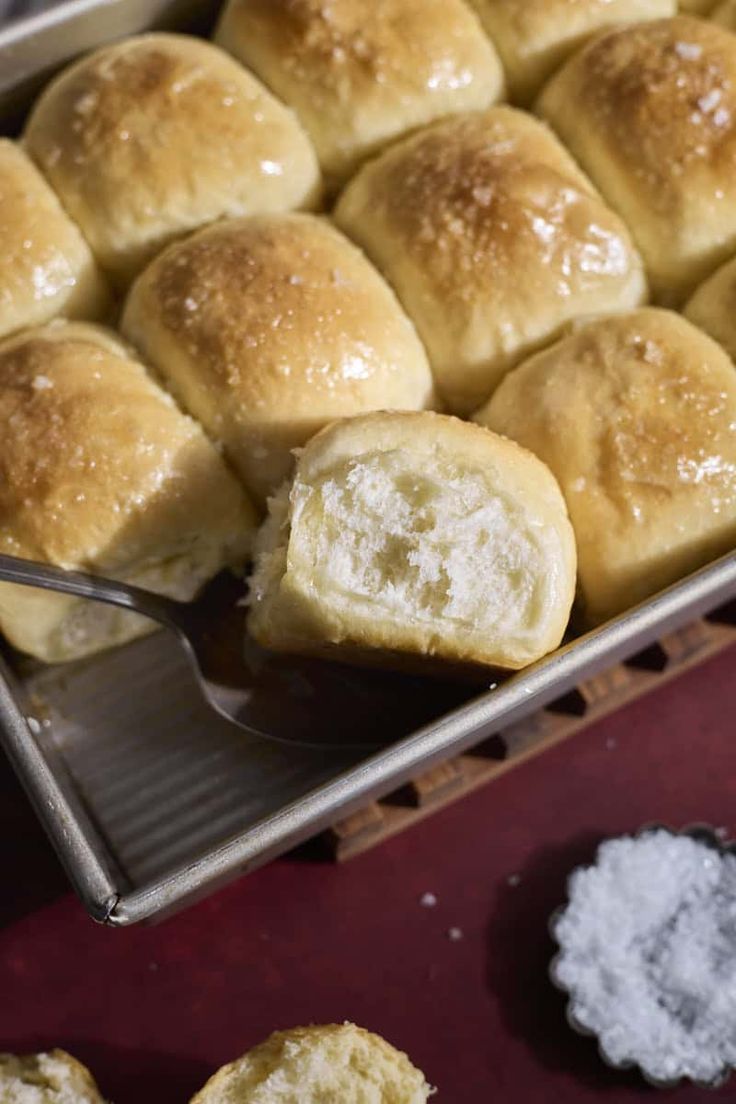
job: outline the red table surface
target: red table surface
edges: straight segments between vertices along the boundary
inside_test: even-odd
[[[632,1074],[619,1074],[602,1067],[593,1044],[572,1034],[564,1022],[564,1003],[546,979],[551,949],[547,919],[563,898],[566,874],[590,858],[602,837],[635,829],[656,818],[679,826],[701,820],[736,831],[736,651],[731,651],[345,867],[322,864],[304,855],[287,857],[157,926],[108,931],[89,920],[70,891],[7,765],[0,765],[0,829],[4,841],[0,921],[0,1049],[23,1051],[62,1045],[88,1063],[114,1104],[183,1104],[217,1066],[235,1057],[278,1027],[349,1019],[377,1031],[409,1053],[439,1089],[438,1101],[452,1103],[546,1104],[650,1100],[657,1096]],[[736,1082],[716,1094],[690,1087],[663,1096],[680,1104],[736,1097]],[[424,892],[438,896],[436,908],[421,907]],[[453,926],[463,931],[459,942],[447,938]]]

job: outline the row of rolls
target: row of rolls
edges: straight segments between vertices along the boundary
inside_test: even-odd
[[[41,93],[19,141],[0,140],[0,552],[114,576],[187,600],[220,569],[252,558],[250,633],[266,647],[365,662],[419,657],[476,669],[520,669],[559,645],[577,595],[577,624],[600,624],[733,547],[736,542],[736,151],[736,33],[736,3],[717,4],[710,20],[675,13],[675,0],[381,0],[367,7],[358,0],[229,0],[211,42],[182,35],[151,33],[107,46],[71,65]],[[134,637],[148,627],[128,613],[1,583],[0,629],[16,648],[49,662],[78,658]]]
[[[376,1034],[346,1021],[340,1024],[313,1025],[277,1031],[232,1062],[220,1067],[192,1099],[189,1104],[316,1104],[327,1101],[338,1101],[342,1104],[425,1104],[435,1093],[422,1072],[413,1065],[407,1055]],[[90,1071],[68,1052],[57,1050],[20,1056],[0,1053],[0,1096],[6,1104],[106,1104]]]

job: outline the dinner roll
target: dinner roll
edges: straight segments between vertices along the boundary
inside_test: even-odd
[[[567,502],[578,545],[580,582],[589,622],[597,623],[630,607],[732,548],[736,539],[736,370],[720,348],[679,316],[663,310],[647,309],[589,323],[513,371],[475,420],[522,443],[545,461],[558,478]]]
[[[686,306],[685,313],[689,320],[707,333],[725,348],[732,360],[736,360],[736,258],[717,270],[695,293]]]
[[[123,316],[123,331],[153,365],[180,402],[220,442],[248,487],[261,499],[277,488],[292,468],[291,452],[332,419],[384,407],[420,409],[433,403],[432,380],[424,349],[390,289],[359,251],[323,218],[302,214],[261,216],[221,223],[169,248],[143,273],[131,291]]]
[[[714,4],[714,0],[679,0],[678,8],[686,13],[692,13],[700,15],[707,15],[713,8]]]
[[[254,515],[238,484],[199,427],[180,412],[112,334],[83,323],[54,323],[0,342],[0,552],[117,578],[181,599],[191,599],[200,586],[224,566],[242,561],[249,547]],[[12,584],[0,583],[0,629],[16,647],[49,662],[74,659],[152,630],[154,623],[109,606]]]
[[[733,31],[736,31],[736,0],[723,0],[715,9],[711,17],[713,21],[722,25]]]
[[[380,1037],[350,1023],[339,1025],[313,1026],[275,1033],[240,1059],[221,1068],[192,1100],[191,1104],[331,1104],[424,1104],[432,1092],[422,1073],[413,1066],[406,1055],[392,1047]]]
[[[440,414],[379,412],[334,423],[311,440],[298,459],[293,483],[269,502],[270,514],[259,535],[251,585],[249,631],[260,645],[277,651],[324,655],[339,660],[395,664],[399,656],[442,660],[468,667],[519,669],[558,646],[568,621],[575,585],[575,545],[561,493],[549,470],[527,451],[476,426]]]
[[[643,254],[655,295],[661,303],[678,304],[720,263],[736,250],[736,37],[715,24],[682,16],[616,30],[599,38],[573,56],[542,92],[538,107],[606,197],[628,223]]]
[[[0,1103],[5,1104],[105,1104],[89,1071],[79,1062],[63,1050],[56,1049],[51,1052],[19,1057],[9,1054],[0,1054]]]
[[[207,42],[183,35],[150,34],[109,45],[80,60],[51,82],[34,107],[25,132],[24,142],[71,216],[77,221],[101,264],[120,286],[125,286],[146,261],[171,240],[220,217],[315,206],[319,191],[319,172],[314,151],[294,116],[232,58]]]
[[[362,169],[340,198],[335,215],[338,225],[363,247],[393,285],[428,349],[438,388],[453,413],[468,414],[484,400],[510,368],[532,350],[553,340],[566,321],[576,316],[637,306],[646,293],[641,263],[623,223],[606,208],[573,161],[545,126],[518,110],[500,107],[443,121],[399,143]]]
[[[503,74],[498,57],[475,16],[461,0],[373,0],[368,14],[363,0],[229,0],[217,30],[216,41],[250,67],[270,88],[296,111],[314,143],[329,184],[334,187],[344,181],[366,157],[408,131],[452,112],[484,108],[499,99],[503,91]]]
[[[511,98],[518,103],[529,104],[542,84],[572,51],[591,35],[615,24],[633,22],[674,15],[677,7],[676,0],[470,0],[497,46],[504,64]]]
[[[46,322],[57,315],[98,318],[108,306],[107,294],[88,245],[34,165],[17,144],[7,139],[0,139],[0,338],[18,330]]]

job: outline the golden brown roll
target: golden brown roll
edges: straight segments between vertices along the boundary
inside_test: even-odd
[[[727,28],[732,31],[736,31],[736,0],[725,0],[717,5],[711,16],[713,21]]]
[[[99,318],[109,305],[107,292],[88,245],[32,162],[15,142],[0,138],[0,339],[20,329],[44,323],[56,316]]]
[[[499,50],[505,69],[511,98],[519,104],[529,104],[543,83],[573,50],[594,34],[617,24],[641,21],[674,15],[677,8],[676,0],[470,0]]]
[[[229,0],[218,27],[215,40],[247,65],[279,96],[295,110],[312,138],[330,186],[342,184],[364,159],[406,132],[450,113],[487,107],[503,93],[503,74],[498,57],[475,16],[461,0],[372,0],[369,15],[363,0]]]
[[[275,1033],[238,1060],[221,1068],[192,1100],[191,1104],[331,1104],[424,1104],[432,1092],[422,1073],[413,1066],[406,1055],[392,1047],[380,1037],[349,1023],[339,1025],[314,1026]]]
[[[259,535],[250,598],[249,630],[261,646],[283,652],[325,655],[333,659],[405,666],[406,657],[419,661],[441,660],[464,667],[520,669],[555,648],[563,637],[574,595],[576,558],[573,535],[560,491],[548,469],[528,451],[483,429],[443,414],[392,412],[366,415],[335,423],[313,438],[299,456],[293,481],[269,502],[270,514]]]
[[[736,536],[736,369],[717,345],[679,316],[664,310],[648,309],[583,325],[555,346],[533,357],[509,375],[488,404],[475,415],[477,421],[520,442],[547,463],[561,484],[577,539],[580,581],[588,619],[595,623],[622,612],[735,546]]]
[[[678,304],[736,248],[736,37],[712,23],[683,16],[615,30],[599,38],[573,56],[542,92],[538,107],[610,203],[628,223],[644,257],[654,294],[661,303]]]
[[[0,1101],[4,1104],[105,1104],[90,1073],[80,1062],[64,1051],[56,1049],[50,1052],[19,1057],[9,1054],[0,1054]]]
[[[707,280],[696,291],[685,307],[685,314],[688,319],[722,345],[732,359],[736,361],[736,258],[721,267]]]
[[[250,546],[255,516],[240,487],[198,425],[178,411],[171,398],[157,387],[114,335],[87,324],[57,322],[0,342],[0,552],[122,579],[179,599],[188,599],[224,566],[242,562]],[[0,587],[0,630],[17,647],[50,663],[80,657],[152,630],[153,623],[118,609],[40,590],[2,583]]]
[[[681,11],[699,15],[707,15],[713,8],[715,0],[679,0],[678,6]]]
[[[169,248],[149,266],[132,288],[123,316],[123,332],[144,354],[182,404],[223,447],[248,487],[262,500],[282,482],[292,467],[291,452],[334,418],[381,408],[420,409],[433,403],[432,379],[424,349],[394,295],[363,255],[323,218],[295,213],[223,222]]]
[[[443,121],[399,143],[362,169],[343,194],[334,213],[337,222],[366,252],[393,285],[428,350],[439,391],[453,413],[468,414],[486,398],[508,370],[532,350],[552,341],[569,318],[635,306],[643,301],[646,291],[641,262],[621,221],[605,205],[549,130],[530,116],[510,108],[500,107]]]
[[[68,68],[47,87],[32,112],[24,137],[25,144],[72,217],[78,222],[97,258],[121,287],[125,285],[153,254],[173,239],[221,217],[315,206],[319,192],[319,172],[314,151],[295,117],[233,59],[207,42],[183,35],[149,34],[106,46]]]

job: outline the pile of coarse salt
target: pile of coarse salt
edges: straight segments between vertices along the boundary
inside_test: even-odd
[[[554,978],[570,993],[572,1018],[597,1035],[603,1052],[615,1065],[637,1064],[655,1082],[673,1082],[685,1077],[704,1083],[714,1083],[736,1065],[736,855],[717,851],[688,836],[676,836],[664,830],[653,830],[638,837],[610,840],[600,847],[595,866],[576,871],[571,878],[569,904],[556,922],[554,932],[561,949],[553,970]]]

